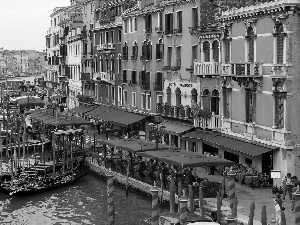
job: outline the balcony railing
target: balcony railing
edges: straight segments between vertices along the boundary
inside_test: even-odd
[[[89,73],[81,73],[81,80],[84,81],[90,81],[91,79],[91,74]]]
[[[99,73],[95,72],[94,74],[93,72],[93,80],[97,81],[96,80],[100,81],[99,80],[108,82],[112,82],[115,81],[116,77],[115,79],[115,75],[114,73],[100,72]]]
[[[288,65],[285,65],[275,64],[273,65],[272,66],[272,70],[270,72],[271,76],[278,77],[287,77],[289,73],[289,69],[293,68],[292,67]]]
[[[162,27],[155,27],[155,32],[159,33],[163,32],[163,31]]]
[[[165,35],[172,35],[173,34],[173,30],[165,30]]]
[[[228,76],[262,76],[262,67],[261,63],[251,62],[247,62],[243,63],[234,63],[222,64],[221,69],[221,75]]]
[[[162,68],[164,72],[165,71],[171,70],[171,66],[165,66]]]
[[[161,83],[153,82],[153,85],[154,91],[163,91],[163,84]]]
[[[213,111],[211,117],[207,118],[198,118],[194,119],[194,126],[197,127],[212,129],[220,129],[221,127],[221,122],[220,115],[215,115],[215,114]]]
[[[199,26],[192,26],[194,27],[189,27],[189,30],[190,34],[197,34],[197,29],[198,31]]]
[[[220,62],[194,62],[194,74],[197,75],[220,75]]]
[[[162,103],[157,103],[156,108],[156,113],[160,114],[160,115],[172,117],[177,118],[191,119],[192,117],[191,110],[190,106],[184,106],[182,105],[178,106],[174,106]]]

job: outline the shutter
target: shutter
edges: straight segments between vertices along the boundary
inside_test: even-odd
[[[143,78],[142,75],[142,71],[139,71],[139,85],[140,85],[144,84],[142,82]]]
[[[173,13],[170,13],[170,32],[173,33]]]
[[[167,32],[169,27],[168,26],[168,21],[169,23],[168,18],[168,14],[165,14],[165,32]]]
[[[149,60],[152,60],[152,44],[147,45],[149,46]]]
[[[161,59],[160,56],[160,44],[156,44],[156,59]]]
[[[146,78],[146,84],[147,90],[150,90],[150,72],[148,72],[145,74]]]
[[[163,59],[164,45],[162,44],[160,44],[160,59]]]
[[[194,26],[197,27],[198,27],[198,8],[195,8],[195,13],[194,22]]]
[[[249,122],[249,118],[250,120],[249,116],[250,112],[249,113],[250,107],[249,106],[250,102],[249,99],[250,95],[249,90],[246,90],[246,105],[245,103],[246,109],[246,122]]]
[[[138,46],[136,44],[135,49],[135,55],[138,56]]]
[[[178,17],[179,15],[179,24],[178,28],[181,29],[182,29],[182,12],[179,12]]]
[[[128,46],[126,44],[126,61],[128,58]]]

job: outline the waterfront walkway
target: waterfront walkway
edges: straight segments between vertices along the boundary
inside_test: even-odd
[[[236,196],[238,200],[238,219],[247,225],[251,202],[254,201],[255,203],[255,208],[254,221],[253,225],[261,225],[261,210],[263,205],[266,205],[268,222],[270,222],[273,215],[275,215],[275,209],[274,205],[273,200],[272,188],[256,188],[254,189],[245,184],[237,182],[235,183],[236,189]],[[197,175],[202,178],[207,177],[209,181],[213,182],[217,182],[221,183],[223,178],[218,172],[215,172],[215,175],[207,175],[205,168],[197,168],[196,171]],[[292,204],[287,195],[285,201],[284,199],[283,205],[285,208],[285,212],[287,224],[294,224],[294,213],[290,212]],[[105,140],[105,134],[97,134],[97,130],[89,130],[86,136],[93,140],[95,132],[95,138],[98,140]],[[208,208],[212,210],[216,209],[216,205],[214,201],[213,201],[208,204]],[[228,205],[228,200],[224,198],[224,205]],[[226,187],[227,189],[228,180],[226,177]]]

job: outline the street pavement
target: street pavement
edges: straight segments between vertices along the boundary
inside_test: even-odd
[[[235,185],[236,192],[236,196],[238,200],[238,217],[244,224],[248,224],[248,218],[250,210],[250,206],[253,201],[255,204],[254,221],[253,225],[261,225],[261,210],[263,205],[266,205],[267,214],[267,218],[268,224],[275,215],[275,209],[273,199],[272,188],[252,188],[247,185],[236,182]],[[295,213],[290,212],[292,204],[287,195],[286,198],[283,202],[283,206],[285,207],[286,224],[293,225],[295,220]],[[221,183],[223,178],[217,171],[214,175],[207,175],[205,168],[197,168],[196,170],[197,176],[202,178],[207,177],[209,181],[213,182],[217,182]],[[105,134],[97,134],[97,130],[88,130],[88,133],[86,134],[87,138],[93,141],[94,133],[97,140],[105,140]],[[224,205],[228,205],[229,203],[227,199],[224,199]],[[228,180],[226,177],[226,191],[228,194],[227,186]]]

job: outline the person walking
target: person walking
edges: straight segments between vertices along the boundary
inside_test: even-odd
[[[291,173],[287,173],[287,176],[284,177],[282,181],[283,185],[283,200],[285,200],[285,197],[288,192],[288,194],[290,199],[292,202],[292,189],[293,185],[291,175]]]
[[[275,215],[276,225],[281,225],[281,208],[276,198],[276,197],[273,198],[275,209],[276,214]]]

